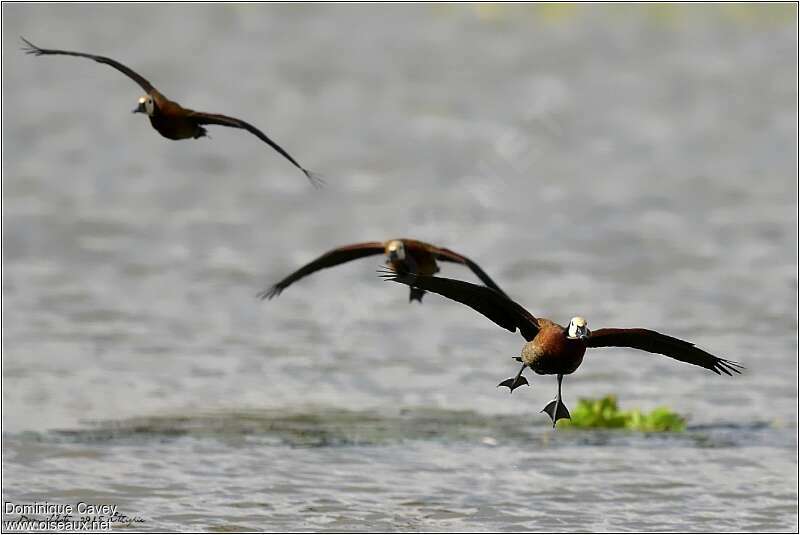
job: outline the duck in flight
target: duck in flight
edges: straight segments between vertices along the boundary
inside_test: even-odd
[[[667,356],[677,360],[706,368],[718,374],[739,374],[742,366],[738,363],[714,356],[686,341],[643,328],[606,328],[590,331],[586,320],[581,317],[573,317],[566,328],[546,318],[536,318],[520,305],[492,289],[457,280],[402,272],[384,268],[380,272],[383,278],[435,293],[469,306],[502,327],[512,332],[518,329],[526,341],[519,357],[513,357],[523,365],[514,378],[505,380],[498,385],[508,387],[512,393],[518,386],[530,384],[522,374],[526,367],[538,374],[557,375],[558,389],[555,399],[547,404],[542,411],[550,416],[554,427],[559,419],[571,417],[561,395],[562,376],[575,372],[582,362],[586,348],[613,347],[627,347]]]
[[[468,258],[451,250],[435,246],[421,241],[410,239],[394,239],[383,242],[367,242],[342,246],[327,252],[299,269],[268,289],[258,294],[261,299],[272,299],[293,283],[302,278],[321,269],[332,267],[353,260],[369,256],[384,254],[388,265],[398,272],[418,273],[424,275],[433,275],[439,271],[437,260],[465,265],[485,284],[501,295],[505,295],[496,283],[474,262]],[[409,301],[421,301],[425,291],[421,289],[411,287]]]
[[[109,66],[121,72],[133,80],[147,93],[138,99],[138,104],[133,113],[146,113],[154,129],[166,138],[174,140],[202,138],[208,134],[203,125],[217,125],[243,129],[248,131],[266,143],[301,170],[315,187],[320,187],[324,182],[319,176],[303,167],[286,151],[257,128],[243,120],[225,115],[195,111],[184,107],[161,94],[149,81],[128,67],[110,58],[91,54],[71,51],[39,48],[21,37],[26,46],[22,48],[26,53],[38,56],[47,55],[62,55],[84,57]]]

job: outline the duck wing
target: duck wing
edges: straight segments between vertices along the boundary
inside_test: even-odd
[[[258,294],[261,299],[271,299],[277,296],[286,288],[298,280],[312,273],[322,269],[328,268],[354,260],[365,257],[384,253],[384,244],[381,242],[366,242],[343,246],[327,252],[311,262],[303,266],[276,284]]]
[[[149,81],[128,67],[108,57],[79,52],[53,49],[45,49],[37,47],[27,40],[21,37],[26,46],[22,48],[26,53],[38,56],[45,55],[64,55],[88,58],[100,63],[108,65],[121,72],[133,80],[143,89],[148,93],[155,89]]]
[[[667,356],[677,360],[706,368],[718,374],[724,373],[730,376],[734,373],[740,374],[743,366],[736,362],[717,357],[697,347],[693,343],[676,338],[651,330],[639,328],[605,328],[592,331],[586,342],[587,347],[627,347]]]
[[[506,295],[491,288],[449,278],[428,276],[409,273],[400,273],[388,267],[379,270],[380,275],[386,280],[397,282],[438,294],[468,306],[487,317],[498,325],[512,332],[519,329],[520,333],[527,341],[531,341],[539,331],[539,323],[537,319],[520,305],[510,299]]]
[[[217,114],[187,110],[191,118],[201,125],[208,124],[224,126],[246,130],[254,135],[270,146],[305,174],[314,187],[320,187],[324,184],[324,180],[317,174],[301,166],[289,153],[260,130],[244,120],[220,114]]]
[[[505,293],[483,270],[480,266],[469,258],[465,256],[446,248],[432,247],[431,251],[439,260],[461,264],[469,268],[487,287],[491,288],[507,297]]]

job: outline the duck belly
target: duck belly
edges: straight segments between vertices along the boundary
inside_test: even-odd
[[[150,118],[151,124],[162,136],[174,140],[178,140],[200,137],[203,135],[198,135],[200,131],[205,130],[197,126],[194,121],[180,117],[164,117],[156,116]]]
[[[537,374],[571,374],[581,365],[585,351],[585,347],[581,341],[568,339],[564,334],[562,329],[547,329],[541,331],[535,338],[524,347],[521,355],[524,362]]]

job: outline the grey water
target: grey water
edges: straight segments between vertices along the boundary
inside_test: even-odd
[[[797,5],[202,5],[2,4],[2,500],[19,504],[114,504],[136,523],[114,529],[200,531],[798,531],[798,432]],[[689,419],[684,433],[552,430],[540,410],[556,392],[553,376],[530,376],[531,386],[509,394],[495,386],[518,371],[513,360],[525,341],[462,305],[428,294],[421,305],[408,303],[407,288],[377,278],[380,256],[361,260],[304,278],[272,301],[258,301],[256,293],[333,246],[407,236],[446,246],[469,256],[530,312],[562,322],[583,314],[591,327],[648,327],[682,338],[747,367],[742,376],[728,377],[660,356],[624,349],[595,349],[563,384],[567,405],[613,393],[623,409],[669,407]],[[106,65],[79,58],[25,56],[18,35],[42,46],[108,55],[138,71],[169,97],[190,108],[238,116],[261,128],[307,167],[324,174],[328,185],[319,191],[278,154],[245,131],[210,126],[211,139],[168,141],[132,110],[142,90]],[[476,281],[466,268],[446,263],[440,275]]]

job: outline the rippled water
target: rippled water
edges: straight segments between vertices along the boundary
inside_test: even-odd
[[[3,5],[3,501],[114,504],[145,530],[543,530],[797,531],[797,43],[795,6],[631,6],[15,5]],[[334,245],[411,236],[468,254],[531,312],[563,322],[578,313],[592,326],[645,326],[680,336],[748,367],[743,376],[727,378],[668,359],[624,350],[596,350],[564,384],[566,403],[614,392],[624,408],[667,405],[690,418],[685,434],[551,430],[539,410],[556,392],[553,377],[531,377],[532,387],[509,395],[494,386],[514,373],[522,340],[463,307],[430,294],[422,306],[407,304],[407,289],[377,279],[378,256],[314,275],[268,303],[254,299],[257,292]],[[304,165],[325,174],[329,185],[319,192],[279,156],[247,133],[211,126],[211,140],[170,142],[155,134],[145,119],[130,113],[141,90],[110,68],[77,58],[31,57],[19,52],[18,34],[40,45],[106,54],[140,71],[168,96],[190,107],[240,116],[264,129]],[[442,275],[474,280],[466,270],[447,264]]]

